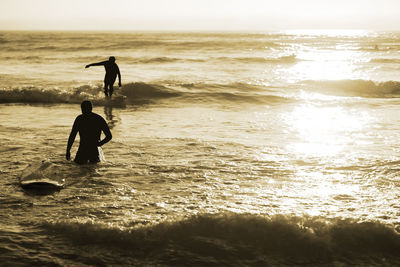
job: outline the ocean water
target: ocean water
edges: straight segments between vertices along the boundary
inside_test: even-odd
[[[337,31],[289,31],[264,33],[163,33],[149,32],[127,33],[77,32],[0,32],[0,176],[0,266],[18,265],[105,266],[111,265],[222,266],[329,266],[368,265],[394,266],[400,264],[400,134],[400,32]],[[80,114],[80,102],[86,99],[94,101],[94,111],[106,118],[113,135],[112,141],[102,147],[107,161],[95,165],[79,166],[64,160],[67,139],[75,117]],[[21,173],[30,164],[38,166],[46,159],[60,169],[53,175],[65,178],[66,184],[62,190],[49,192],[23,190],[18,183]],[[84,68],[86,64],[105,60],[115,55],[122,75],[122,88],[115,87],[117,94],[126,96],[126,103],[108,106],[102,94],[103,67]],[[71,151],[75,156],[78,144],[78,137]]]

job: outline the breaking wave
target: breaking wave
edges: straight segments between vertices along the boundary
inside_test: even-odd
[[[374,58],[376,59],[371,59],[370,62],[373,63],[386,63],[391,64],[389,63],[398,64],[400,63],[400,59],[396,58]]]
[[[30,87],[14,88],[0,90],[0,103],[80,103],[84,100],[88,99],[96,104],[101,105],[105,105],[103,90],[102,86],[96,86],[84,85],[69,90],[65,90],[45,88]],[[130,83],[125,85],[120,89],[115,89],[121,92],[119,93],[126,97],[126,102],[129,103],[141,100],[149,100],[179,96],[179,93],[160,85],[153,85],[142,83]]]
[[[76,88],[72,91],[60,90],[52,90],[43,88],[31,87],[24,87],[18,88],[4,89],[0,91],[0,102],[3,103],[79,103],[90,94],[84,93],[79,89],[85,89],[85,87]]]
[[[179,97],[186,102],[222,103],[231,102],[243,104],[270,104],[288,102],[290,99],[276,95],[271,91],[270,93],[265,86],[243,83],[220,84],[212,83],[192,83],[188,84],[176,82],[176,83],[172,82],[171,87],[175,88],[175,90],[159,84],[133,83],[127,85],[122,88],[121,93],[126,96],[131,100],[158,99],[173,97]]]
[[[120,93],[128,97],[128,99],[156,99],[172,97],[177,97],[182,94],[177,91],[175,91],[162,85],[153,84],[149,84],[138,82],[134,83],[130,83],[123,86]]]
[[[164,99],[173,98],[187,102],[198,103],[222,103],[231,102],[241,104],[278,104],[296,101],[296,99],[289,96],[283,96],[279,92],[279,88],[272,88],[262,85],[243,83],[238,82],[225,84],[211,83],[184,83],[177,81],[160,81],[162,82],[149,83],[137,82],[124,84],[121,88],[115,87],[116,94],[121,96],[118,103],[113,103],[116,105],[137,104],[150,103]],[[61,89],[38,87],[33,86],[29,87],[7,88],[0,90],[0,103],[80,103],[84,100],[88,99],[97,105],[107,105],[108,103],[104,98],[102,85],[84,85],[69,89]],[[378,82],[363,80],[338,80],[336,81],[303,81],[297,85],[304,90],[338,96],[379,98],[400,98],[400,82],[396,81]]]
[[[396,81],[376,82],[368,80],[338,80],[336,81],[305,81],[304,84],[306,88],[311,90],[333,95],[346,96],[371,97],[376,98],[395,98],[400,97],[400,82]]]
[[[125,100],[115,104],[122,106],[126,104],[137,104],[150,103],[159,100],[169,98],[180,98],[187,102],[232,102],[258,104],[256,103],[267,104],[280,103],[289,101],[288,98],[275,95],[266,88],[262,86],[243,83],[221,84],[196,83],[190,84],[174,83],[170,85],[172,88],[162,85],[163,83],[151,84],[140,82],[126,84],[114,90]],[[104,99],[103,89],[101,85],[94,86],[84,85],[67,90],[48,88],[26,87],[16,88],[12,88],[0,90],[0,103],[80,103],[84,100],[88,99],[97,105],[107,105],[108,102]]]
[[[145,258],[152,257],[158,263],[191,265],[208,263],[219,264],[237,263],[251,265],[257,264],[262,265],[275,263],[288,264],[323,264],[343,261],[349,263],[369,264],[376,263],[400,263],[400,236],[393,226],[382,224],[378,222],[359,222],[348,219],[326,219],[318,217],[294,217],[282,216],[266,217],[257,215],[235,214],[199,215],[182,221],[166,222],[155,225],[118,228],[92,223],[64,222],[46,223],[40,226],[45,231],[68,240],[79,246],[96,246],[99,250],[112,251],[127,251],[132,257]]]

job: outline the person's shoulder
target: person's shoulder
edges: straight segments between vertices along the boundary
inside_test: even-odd
[[[100,115],[96,113],[93,113],[92,111],[92,116],[95,118],[99,120],[104,120],[104,118]]]
[[[77,116],[75,120],[78,121],[83,119],[83,114],[81,114]]]
[[[100,115],[96,113],[91,113],[94,115],[94,119],[99,126],[100,124],[102,128],[105,127],[107,127],[107,123],[105,119]]]
[[[81,127],[79,126],[83,123],[84,117],[83,119],[83,114],[78,115],[75,119],[74,123],[74,127]]]

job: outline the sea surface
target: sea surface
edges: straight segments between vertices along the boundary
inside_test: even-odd
[[[400,262],[400,33],[357,31],[292,31],[259,33],[109,32],[0,32],[0,266],[127,266],[343,266],[366,265],[397,266]],[[65,160],[66,143],[74,120],[80,113],[80,102],[87,99],[94,103],[94,111],[105,118],[113,134],[113,140],[102,147],[107,161],[94,165],[80,166]],[[29,166],[41,166],[46,160],[55,166],[54,177],[66,179],[65,187],[58,191],[24,190],[19,183],[22,172]],[[87,64],[106,60],[114,55],[122,76],[122,87],[116,87],[116,94],[126,96],[125,103],[108,105],[102,92],[104,67],[84,68]],[[78,136],[70,154],[75,155],[79,141]]]

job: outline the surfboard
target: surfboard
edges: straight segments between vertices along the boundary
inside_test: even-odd
[[[53,160],[47,159],[45,160],[31,163],[23,170],[19,179],[20,185],[23,189],[28,190],[37,194],[49,194],[55,191],[60,190],[66,186],[66,177],[69,180],[68,185],[73,184],[77,177],[81,181],[81,178],[91,174],[96,168],[92,168],[97,164],[78,165],[72,161],[60,160]],[[101,147],[98,147],[100,162],[106,162],[104,153]]]
[[[104,154],[104,153],[101,147],[98,147],[99,156],[100,162],[106,162],[106,160]]]
[[[53,163],[48,160],[43,160],[45,161],[30,164],[27,168],[24,169],[20,178],[20,183],[21,187],[25,189],[44,190],[59,190],[63,188],[65,184],[65,178],[61,175],[60,170],[57,165],[58,164]]]

